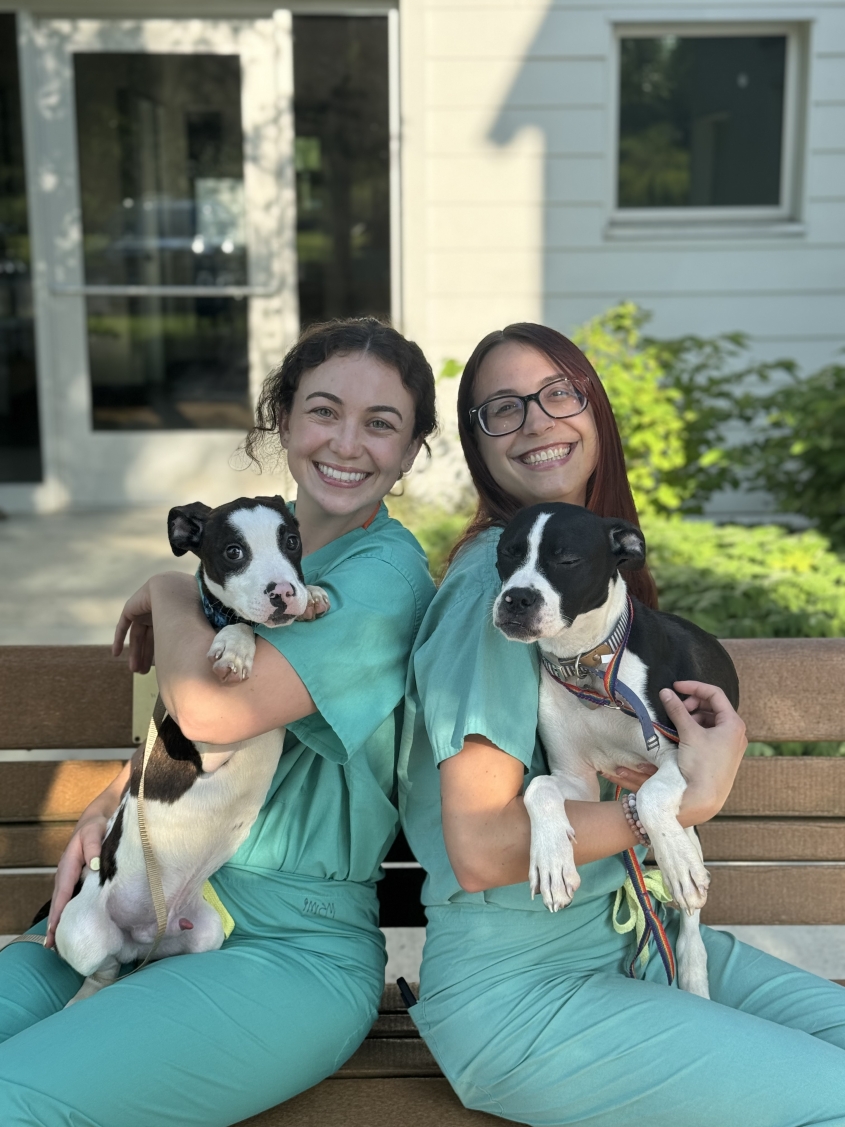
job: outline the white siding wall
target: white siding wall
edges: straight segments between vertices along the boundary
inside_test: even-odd
[[[533,0],[402,0],[404,323],[436,362],[446,357],[464,358],[483,334],[512,320],[538,319],[565,331],[619,300],[631,298],[654,313],[653,330],[659,334],[748,332],[759,356],[792,356],[811,370],[833,357],[845,339],[845,3],[760,4],[668,2],[648,7],[630,3],[538,3]],[[615,88],[614,24],[684,21],[778,22],[801,25],[806,46],[797,158],[801,173],[795,211],[802,229],[789,236],[682,237],[626,242],[607,233],[614,200]]]

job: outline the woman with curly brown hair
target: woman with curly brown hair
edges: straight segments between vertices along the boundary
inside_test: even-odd
[[[374,319],[311,326],[266,383],[249,449],[281,443],[298,490],[295,511],[302,542],[304,579],[327,590],[332,607],[322,618],[273,631],[259,626],[254,665],[249,681],[223,684],[214,677],[207,656],[214,632],[202,613],[196,580],[179,572],[154,576],[128,600],[117,628],[115,653],[130,628],[130,668],[145,672],[154,656],[163,702],[189,739],[227,745],[285,725],[285,747],[266,799],[245,842],[211,881],[235,928],[219,950],[163,959],[65,1010],[83,980],[51,950],[24,942],[0,952],[0,1122],[5,1127],[94,1127],[209,1127],[229,1125],[299,1093],[330,1074],[356,1049],[372,1025],[384,984],[384,951],[374,881],[399,823],[394,803],[395,755],[408,654],[434,589],[420,545],[385,509],[383,498],[414,459],[435,425],[433,375],[419,347]],[[84,866],[97,856],[128,779],[126,771],[85,811],[59,867],[47,942]]]

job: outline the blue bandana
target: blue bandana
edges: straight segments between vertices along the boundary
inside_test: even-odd
[[[218,631],[229,625],[245,623],[254,629],[254,624],[241,617],[233,610],[225,605],[209,591],[199,572],[197,576],[203,610],[207,619],[214,629]]]

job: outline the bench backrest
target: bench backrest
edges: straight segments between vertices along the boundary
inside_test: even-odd
[[[113,659],[105,646],[0,646],[0,902],[0,934],[21,930],[50,893],[53,869],[81,810],[111,779],[134,749],[132,730],[133,679],[125,659]],[[701,828],[705,856],[714,878],[704,919],[712,923],[845,923],[845,758],[749,758],[743,764],[730,799],[719,818]],[[739,672],[742,713],[751,741],[845,741],[845,639],[752,639],[725,641]],[[391,851],[380,887],[383,926],[421,926],[425,923],[418,899],[423,876],[402,838]]]

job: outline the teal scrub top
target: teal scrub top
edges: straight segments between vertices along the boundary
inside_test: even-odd
[[[442,832],[438,767],[444,760],[460,752],[467,735],[481,734],[503,751],[519,760],[525,769],[525,787],[535,775],[549,772],[537,733],[539,694],[539,661],[536,647],[508,640],[492,623],[492,605],[502,586],[496,571],[496,548],[502,529],[489,529],[478,536],[458,554],[430,606],[418,634],[409,665],[404,724],[399,761],[399,801],[402,824],[408,843],[427,874],[422,892],[425,906],[461,903],[488,903],[521,910],[546,911],[540,896],[532,901],[527,881],[474,894],[462,891],[448,860]],[[620,858],[614,857],[582,867],[582,888],[575,896],[604,895],[620,887],[626,877]],[[603,785],[602,797],[608,797],[609,784]]]
[[[268,869],[340,881],[369,882],[377,878],[379,866],[398,830],[395,768],[408,659],[416,633],[435,590],[424,553],[415,538],[382,507],[369,527],[354,530],[302,559],[305,582],[325,588],[332,604],[324,618],[274,629],[258,626],[255,633],[270,642],[288,660],[309,691],[318,711],[287,726],[284,750],[264,803],[247,839],[231,859],[233,865]]]

